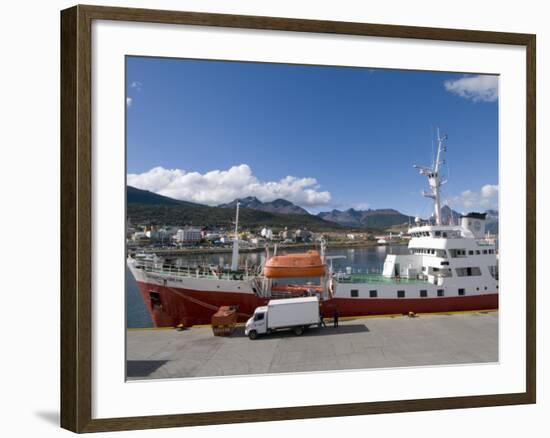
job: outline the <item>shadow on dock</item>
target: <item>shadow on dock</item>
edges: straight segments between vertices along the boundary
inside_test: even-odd
[[[126,360],[126,368],[127,378],[135,378],[146,377],[168,362],[167,360]]]
[[[316,328],[318,327],[311,327],[305,330],[301,337],[327,336],[330,335],[339,335],[364,332],[365,333],[370,331],[365,324],[351,324],[341,325],[335,328],[327,323],[327,327]],[[289,337],[296,337],[292,330],[280,330],[267,335],[262,335],[256,340],[269,339],[273,339]],[[235,328],[235,330],[230,337],[235,338],[246,337],[244,333],[245,328],[241,326]]]

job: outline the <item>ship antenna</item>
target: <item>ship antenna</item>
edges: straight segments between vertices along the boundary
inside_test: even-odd
[[[239,208],[240,202],[237,201],[236,208],[235,231],[235,233],[233,243],[232,259],[231,268],[232,271],[236,271],[238,270],[239,248],[238,225],[239,213]]]
[[[440,179],[440,166],[445,163],[442,159],[442,154],[446,149],[443,143],[447,138],[447,135],[440,136],[439,127],[437,130],[437,139],[438,145],[436,158],[432,167],[414,165],[415,168],[419,169],[420,174],[425,176],[428,178],[430,190],[429,192],[423,192],[423,195],[434,200],[434,209],[436,225],[441,225],[441,210],[440,187],[447,182]]]

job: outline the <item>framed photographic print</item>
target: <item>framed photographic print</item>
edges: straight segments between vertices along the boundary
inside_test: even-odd
[[[76,6],[61,12],[62,225],[61,426],[77,432],[137,429],[535,403],[535,36],[526,34],[87,6]]]

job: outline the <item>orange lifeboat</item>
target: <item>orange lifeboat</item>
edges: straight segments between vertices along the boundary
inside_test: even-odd
[[[306,253],[291,254],[271,257],[266,263],[264,267],[264,275],[268,278],[280,278],[303,277],[320,277],[325,275],[326,267],[322,261],[319,252],[311,250]]]

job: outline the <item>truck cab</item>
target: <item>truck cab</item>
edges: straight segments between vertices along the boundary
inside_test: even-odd
[[[255,309],[254,313],[247,321],[245,327],[245,335],[251,338],[251,339],[255,339],[258,335],[267,333],[267,306],[262,306]]]

